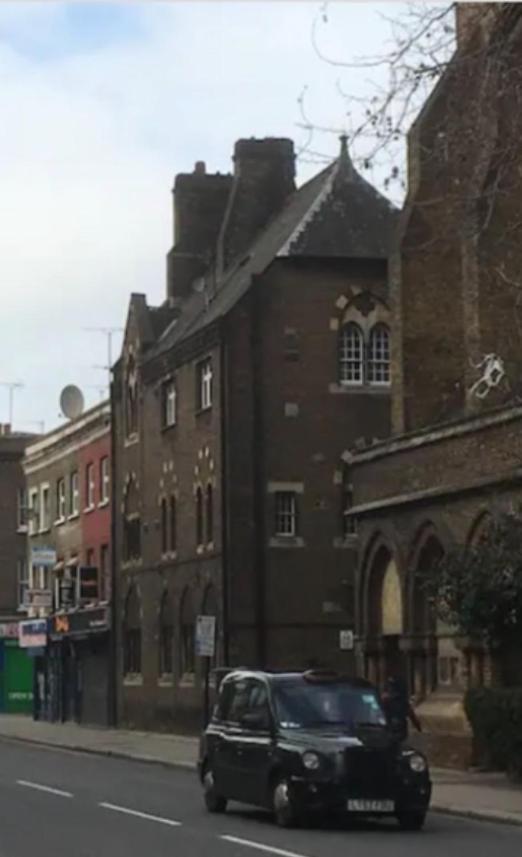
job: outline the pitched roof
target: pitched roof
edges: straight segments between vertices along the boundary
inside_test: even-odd
[[[346,140],[343,136],[340,155],[325,187],[278,255],[283,256],[301,256],[386,259],[389,253],[391,234],[397,212],[388,199],[383,196],[355,170],[348,153]]]
[[[225,315],[249,289],[253,277],[264,272],[275,258],[300,256],[386,259],[395,213],[395,208],[355,171],[343,141],[339,158],[297,190],[285,206],[269,223],[252,244],[248,252],[225,271],[217,283],[213,283],[213,274],[207,276],[205,286],[200,292],[194,291],[182,304],[180,316],[167,327],[157,343],[149,352],[151,357],[165,352],[187,337]]]

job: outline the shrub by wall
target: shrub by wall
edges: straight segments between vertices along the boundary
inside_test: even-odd
[[[474,743],[474,756],[477,763],[489,769],[506,771],[512,779],[522,780],[522,686],[511,688],[484,688],[472,689],[467,692],[465,700],[465,710],[473,731]]]

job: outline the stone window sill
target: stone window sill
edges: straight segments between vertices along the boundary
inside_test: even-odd
[[[347,394],[378,395],[390,395],[391,391],[391,385],[369,385],[355,384],[351,385],[347,384],[331,383],[328,388],[328,392],[334,394]]]
[[[98,508],[106,508],[109,504],[109,498],[108,498],[104,500],[103,500],[98,503]]]
[[[339,549],[346,549],[355,548],[358,543],[358,534],[350,534],[349,536],[343,537],[338,537],[333,540],[333,547]]]
[[[179,684],[179,688],[194,688],[196,683],[195,680],[195,673],[186,673],[182,675]]]
[[[134,568],[138,568],[142,566],[142,558],[138,559],[135,559],[123,561],[121,564],[121,568],[125,570],[129,570]]]
[[[133,435],[129,436],[125,439],[124,444],[124,448],[128,448],[138,443],[139,441],[139,437],[138,433]]]
[[[158,679],[158,686],[165,688],[170,688],[174,686],[174,680],[172,674],[163,674]]]
[[[274,548],[304,548],[305,544],[304,539],[300,537],[287,537],[282,536],[278,537],[273,537],[269,539],[269,547]]]
[[[124,676],[123,681],[123,685],[127,687],[137,687],[143,685],[143,679],[142,675],[136,674],[129,674]]]

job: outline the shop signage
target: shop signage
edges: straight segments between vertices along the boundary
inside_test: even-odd
[[[42,648],[46,646],[47,642],[47,620],[43,619],[33,620],[21,621],[19,624],[19,646],[22,648]]]
[[[47,547],[39,547],[33,546],[31,549],[31,562],[33,566],[55,567],[57,560],[57,555],[55,549]]]
[[[195,647],[196,655],[211,658],[215,655],[215,625],[216,621],[215,616],[209,615],[198,615],[196,619],[196,630]]]
[[[49,589],[29,589],[26,594],[27,598],[26,602],[29,607],[49,609],[52,607],[53,599],[53,592]]]
[[[109,611],[107,607],[103,607],[85,610],[79,610],[74,612],[57,614],[52,617],[51,622],[51,637],[55,640],[66,636],[83,635],[93,633],[101,633],[109,630],[110,622]]]
[[[6,623],[0,623],[0,637],[6,639],[18,639],[19,633],[19,622],[8,622]]]

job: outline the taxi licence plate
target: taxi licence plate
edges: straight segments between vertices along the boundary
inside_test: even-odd
[[[379,800],[357,799],[350,799],[347,803],[347,809],[349,812],[380,813],[393,813],[395,808],[394,801],[390,800]]]

